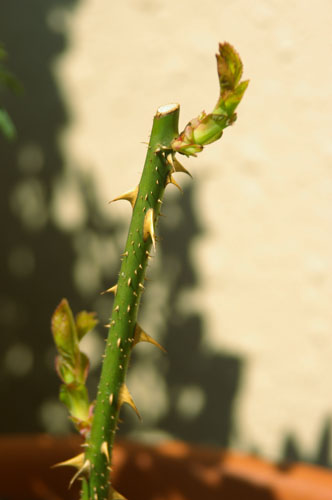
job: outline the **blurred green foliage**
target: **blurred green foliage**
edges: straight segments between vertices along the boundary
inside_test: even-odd
[[[8,55],[4,47],[0,42],[0,99],[4,91],[9,90],[16,94],[22,93],[23,88],[21,84],[13,74],[7,68],[7,63]],[[11,140],[15,139],[16,135],[16,129],[14,124],[10,116],[6,110],[2,106],[0,100],[0,130],[7,139]]]

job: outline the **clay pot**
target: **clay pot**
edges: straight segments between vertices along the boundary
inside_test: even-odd
[[[179,442],[168,442],[155,447],[127,441],[121,441],[117,444],[114,454],[113,484],[129,500],[299,500],[332,500],[332,473],[324,468],[296,463],[285,467],[279,467],[252,456],[248,456],[233,452],[194,446]],[[79,483],[68,490],[68,483],[75,470],[67,468],[50,468],[53,464],[71,457],[81,451],[80,446],[80,439],[76,436],[61,438],[44,435],[18,435],[0,437],[0,500],[78,500]]]

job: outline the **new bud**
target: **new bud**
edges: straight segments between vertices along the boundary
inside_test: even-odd
[[[235,109],[239,104],[248,85],[249,81],[239,82],[242,75],[243,66],[240,58],[238,54],[231,45],[226,42],[219,45],[219,52],[216,56],[217,60],[217,67],[220,89],[220,94],[216,105],[212,113],[207,114],[203,111],[199,116],[189,122],[182,133],[172,141],[172,149],[176,152],[189,156],[194,156],[203,149],[204,146],[218,140],[222,135],[224,129],[233,123],[236,119]]]

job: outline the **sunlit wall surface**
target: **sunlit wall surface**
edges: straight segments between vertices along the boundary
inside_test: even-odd
[[[134,186],[139,180],[154,112],[162,103],[181,103],[181,125],[216,102],[218,87],[214,56],[219,41],[229,40],[240,52],[250,85],[240,106],[236,124],[224,134],[221,142],[209,146],[197,159],[183,160],[195,180],[178,178],[184,189],[183,196],[172,186],[168,188],[159,229],[160,240],[140,315],[140,324],[167,348],[167,357],[148,345],[137,346],[127,382],[143,417],[142,425],[127,411],[121,431],[135,438],[176,438],[255,451],[266,457],[306,459],[328,465],[330,461],[330,419],[332,403],[332,230],[332,98],[331,36],[332,6],[328,0],[279,2],[270,0],[248,2],[133,0],[115,3],[104,0],[29,1],[10,0],[0,21],[0,36],[10,54],[10,66],[26,87],[23,97],[2,96],[18,128],[18,139],[13,145],[0,138],[1,239],[0,254],[1,400],[7,411],[1,413],[1,431],[37,431],[68,432],[71,428],[64,410],[57,399],[59,383],[54,372],[54,350],[49,327],[52,310],[65,295],[75,311],[85,308],[97,310],[101,323],[84,345],[92,357],[91,394],[95,391],[99,365],[112,299],[99,292],[115,283],[130,216],[130,207],[123,202],[107,206],[107,201]]]

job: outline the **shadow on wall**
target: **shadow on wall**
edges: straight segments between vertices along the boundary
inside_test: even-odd
[[[0,16],[0,37],[10,55],[9,66],[21,81],[25,90],[23,98],[7,96],[5,104],[18,128],[18,138],[15,144],[9,144],[0,136],[1,166],[0,226],[2,230],[0,250],[0,288],[1,370],[0,399],[6,410],[0,414],[0,432],[22,432],[41,431],[46,429],[61,430],[61,418],[68,427],[67,420],[57,403],[59,384],[54,368],[54,350],[50,330],[50,316],[64,294],[68,297],[74,311],[97,308],[99,313],[105,304],[102,297],[97,302],[93,301],[103,287],[103,282],[112,282],[115,278],[115,267],[119,263],[111,258],[120,254],[116,237],[120,228],[115,222],[104,216],[98,205],[92,179],[85,177],[66,167],[64,158],[58,147],[58,134],[68,124],[69,118],[51,70],[51,63],[68,47],[62,9],[71,9],[77,4],[77,0],[32,0],[28,2],[13,0],[6,5],[6,16]],[[94,261],[100,252],[105,255],[106,262]],[[81,211],[75,212],[78,204]],[[72,189],[65,189],[69,183]]]
[[[182,196],[176,197],[170,202],[166,199],[163,207],[166,217],[162,217],[159,224],[159,253],[161,261],[152,278],[149,288],[153,288],[156,281],[167,284],[167,293],[161,304],[153,305],[158,302],[157,291],[143,297],[143,311],[149,302],[150,315],[162,316],[162,328],[164,332],[162,344],[167,349],[167,355],[159,354],[154,359],[154,366],[151,368],[151,352],[142,349],[138,354],[134,351],[136,365],[142,364],[140,385],[146,385],[149,402],[146,413],[155,411],[151,408],[156,404],[164,407],[160,414],[156,411],[156,416],[150,428],[143,417],[142,432],[151,432],[152,428],[168,433],[176,438],[195,443],[202,443],[218,446],[227,446],[233,433],[236,420],[233,410],[233,404],[239,389],[243,361],[239,357],[214,352],[203,347],[204,330],[203,319],[200,313],[192,310],[184,311],[181,305],[186,300],[184,296],[198,286],[197,276],[190,256],[190,246],[202,231],[195,216],[194,205],[194,181],[187,185]],[[158,401],[157,388],[148,380],[144,379],[144,373],[147,369],[155,379],[161,371],[165,385],[166,401]],[[123,433],[137,428],[137,423],[134,419],[126,420],[120,428]],[[135,374],[130,384],[134,383],[133,394],[137,394],[142,388],[134,382]],[[138,372],[136,378],[140,378]]]
[[[331,456],[332,456],[331,449],[332,438],[331,433],[331,419],[329,416],[323,424],[320,433],[320,437],[317,443],[316,450],[310,454],[303,452],[301,445],[296,438],[296,437],[290,434],[285,439],[282,454],[283,459],[282,462],[286,467],[288,463],[299,461],[312,463],[326,467],[332,467]]]
[[[0,284],[1,376],[0,398],[7,410],[0,415],[1,432],[62,431],[66,429],[67,415],[58,402],[59,381],[54,370],[54,349],[50,332],[50,320],[53,310],[64,294],[69,300],[74,313],[82,309],[94,310],[106,320],[111,304],[109,297],[94,298],[115,280],[121,249],[117,243],[121,228],[100,210],[94,189],[93,178],[84,177],[77,169],[66,166],[66,159],[59,149],[57,136],[71,121],[51,71],[51,65],[68,47],[64,12],[77,6],[78,0],[35,0],[25,3],[14,0],[6,6],[6,16],[0,19],[0,36],[10,56],[10,68],[23,83],[25,92],[23,99],[6,95],[6,105],[18,129],[18,140],[13,146],[0,137],[1,159],[1,184],[0,209],[1,227],[6,229],[0,248],[1,279]],[[188,255],[189,244],[199,231],[192,208],[192,185],[178,201],[186,219],[171,227],[164,225],[162,250],[164,271],[172,276],[167,302],[164,306],[167,336],[166,345],[169,355],[163,367],[169,408],[157,424],[176,437],[196,442],[210,442],[216,445],[227,445],[232,425],[232,403],[238,387],[241,360],[226,356],[203,353],[201,346],[202,334],[202,319],[197,313],[185,317],[177,312],[177,301],[183,291],[196,285],[197,280]],[[89,378],[90,393],[95,393],[97,375],[92,373]],[[174,261],[178,270],[173,273]]]
[[[164,224],[162,234],[162,250],[167,264],[162,266],[166,273],[172,273],[176,260],[180,262],[176,275],[172,277],[167,308],[167,334],[165,346],[169,354],[169,364],[165,373],[167,385],[170,391],[170,405],[168,413],[161,419],[161,426],[175,435],[192,442],[206,443],[217,446],[228,446],[236,422],[233,410],[233,403],[239,389],[242,364],[242,360],[238,357],[213,352],[203,348],[204,325],[202,316],[196,312],[180,313],[179,305],[184,294],[198,286],[197,277],[190,254],[190,245],[202,232],[195,217],[193,183],[190,183],[179,201],[182,215],[178,226]]]

